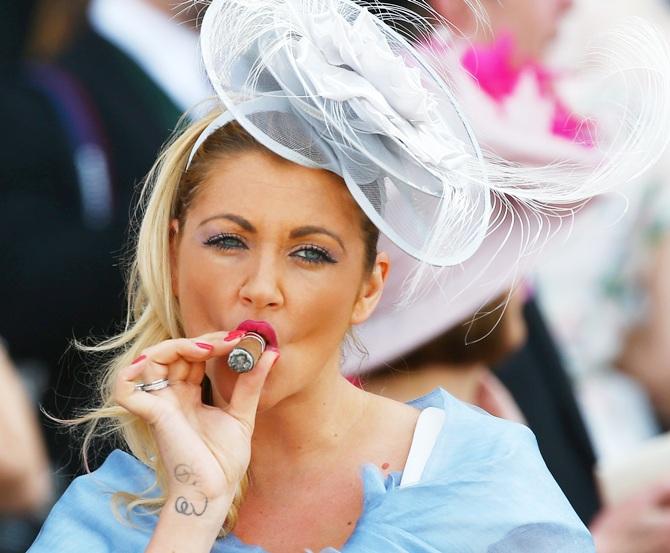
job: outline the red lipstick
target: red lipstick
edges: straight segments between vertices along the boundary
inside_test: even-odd
[[[262,336],[266,342],[268,347],[274,349],[278,349],[278,342],[276,334],[272,326],[268,322],[264,321],[247,320],[238,325],[236,329],[246,332],[253,332]]]

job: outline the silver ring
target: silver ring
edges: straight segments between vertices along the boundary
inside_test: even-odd
[[[169,383],[167,378],[161,378],[163,379],[156,380],[148,384],[142,383],[135,384],[135,390],[140,391],[146,392],[155,391],[161,390],[168,387]]]

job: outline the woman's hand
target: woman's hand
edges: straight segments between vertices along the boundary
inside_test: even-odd
[[[265,351],[252,371],[238,376],[228,407],[222,408],[204,405],[201,400],[201,385],[205,375],[205,365],[208,360],[228,355],[239,341],[234,334],[220,332],[189,339],[168,340],[146,349],[133,364],[118,374],[115,390],[115,398],[119,405],[146,421],[152,428],[162,463],[168,475],[167,501],[164,509],[190,519],[206,517],[219,529],[224,520],[240,481],[246,473],[250,459],[250,444],[260,394],[267,376],[278,355],[275,351]],[[150,383],[164,378],[168,378],[169,386],[161,390],[150,392],[137,390],[137,382]]]

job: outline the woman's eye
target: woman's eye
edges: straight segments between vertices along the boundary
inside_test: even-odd
[[[291,255],[300,259],[305,262],[318,264],[319,263],[336,263],[336,261],[326,250],[316,246],[304,246],[299,249],[294,251]]]
[[[208,246],[212,246],[222,250],[247,249],[247,246],[241,238],[235,235],[227,234],[217,234],[207,239],[204,243]]]

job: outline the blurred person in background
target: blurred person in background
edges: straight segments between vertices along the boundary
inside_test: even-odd
[[[670,189],[668,178],[660,171],[656,176],[642,180],[624,191],[625,198],[612,196],[594,203],[575,224],[574,233],[589,240],[574,241],[551,255],[546,265],[540,269],[537,280],[539,296],[563,351],[566,364],[575,382],[578,394],[599,458],[606,460],[625,457],[630,450],[668,426],[670,421]],[[606,223],[617,217],[621,220],[614,226]]]
[[[145,176],[160,148],[184,111],[211,95],[200,67],[193,13],[174,8],[179,3],[167,0],[92,0],[88,8],[85,24],[64,53],[46,64],[14,59],[13,71],[0,81],[0,94],[5,130],[0,141],[0,184],[2,193],[0,265],[7,268],[0,277],[0,333],[6,337],[15,359],[41,362],[49,373],[50,389],[44,400],[46,411],[57,417],[70,418],[93,398],[87,373],[78,357],[64,354],[73,338],[110,331],[110,321],[123,321],[122,272],[118,259],[125,243],[132,197],[137,183]],[[69,436],[55,432],[52,424],[49,433],[51,455],[64,485],[80,468],[78,453]],[[7,3],[27,20],[26,2],[21,0]]]
[[[670,287],[670,184],[670,160],[665,157],[654,174],[629,185],[621,196],[610,194],[593,203],[577,217],[573,235],[589,240],[572,239],[538,268],[538,289],[542,307],[560,344],[561,357],[578,388],[578,398],[599,457],[624,453],[632,446],[670,423]],[[521,162],[534,162],[548,154],[559,158],[556,141],[542,137],[541,133],[579,143],[587,150],[595,145],[597,126],[576,116],[560,96],[561,89],[587,75],[558,73],[540,62],[551,44],[557,49],[564,43],[556,41],[559,22],[574,3],[569,0],[526,1],[510,0],[503,2],[485,2],[495,40],[485,40],[486,29],[482,28],[471,34],[474,46],[462,45],[461,60],[485,95],[470,95],[474,102],[469,111],[482,114],[483,125],[491,128],[488,146],[497,153],[509,155]],[[653,1],[633,4],[620,2],[611,8],[620,16],[648,15],[670,30],[669,18],[660,11],[668,3]],[[459,28],[474,29],[464,2],[437,1],[433,4]],[[493,112],[485,108],[489,105],[521,131],[519,137],[499,134],[500,125],[485,125]],[[603,7],[591,2],[590,22]],[[592,31],[593,25],[582,25],[582,32]],[[605,100],[590,98],[591,104]]]
[[[24,551],[29,545],[52,498],[52,480],[46,450],[36,414],[36,408],[26,389],[17,370],[12,364],[2,343],[0,341],[0,553],[11,553]]]
[[[482,1],[490,19],[492,33],[484,26],[477,25],[464,1],[436,0],[432,6],[470,40],[453,40],[454,34],[447,28],[438,31],[427,46],[455,59],[474,77],[457,85],[471,89],[472,95],[463,95],[466,113],[473,115],[473,123],[485,147],[499,154],[523,163],[533,164],[559,159],[585,160],[594,155],[596,126],[576,116],[560,96],[555,72],[542,63],[545,52],[557,35],[561,19],[573,4],[568,0],[530,0]],[[562,364],[562,356],[546,326],[542,312],[536,300],[532,298],[524,308],[529,337],[526,345],[496,368],[495,372],[511,392],[536,435],[547,464],[566,494],[585,521],[591,521],[599,551],[650,552],[667,551],[670,528],[667,505],[670,495],[666,487],[644,491],[620,506],[599,511],[593,472],[595,458],[566,372]],[[562,265],[565,272],[574,270],[573,264],[567,261]],[[586,340],[596,337],[590,332],[583,335]],[[587,267],[588,261],[582,260],[579,267]]]
[[[3,345],[0,344],[0,514],[10,514],[37,513],[47,505],[50,497],[50,475],[48,462],[34,408],[16,369],[11,362]]]
[[[36,400],[42,388],[34,367],[26,364],[14,366],[10,360],[2,340],[0,341],[0,553],[21,553],[25,551],[36,535],[51,498],[51,474],[40,427],[37,418]],[[28,0],[16,1],[7,1],[0,3],[0,110],[5,121],[10,104],[29,92],[18,85],[21,69],[21,57],[26,48],[26,39],[36,2]],[[0,180],[0,190],[3,199],[0,206],[4,207],[6,188],[4,180]],[[3,263],[3,279],[9,270]],[[5,250],[6,237],[0,247],[0,251]],[[1,313],[9,319],[8,312],[0,308]]]
[[[669,330],[667,314],[670,274],[662,272],[668,241],[663,235],[668,213],[667,186],[658,176],[650,178],[646,186],[633,184],[624,192],[632,203],[628,213],[634,223],[617,220],[616,208],[621,215],[621,200],[601,197],[576,217],[573,239],[560,248],[560,260],[556,263],[543,262],[537,265],[542,275],[550,275],[550,283],[540,280],[539,289],[555,295],[555,306],[566,313],[588,313],[592,325],[575,324],[575,316],[564,319],[574,341],[561,340],[557,349],[543,321],[542,311],[532,304],[526,307],[530,336],[539,331],[540,336],[497,368],[500,378],[508,385],[541,442],[549,435],[538,426],[542,418],[533,414],[548,409],[532,379],[542,373],[553,373],[556,380],[554,398],[563,389],[563,408],[569,409],[574,401],[568,394],[563,370],[548,370],[550,366],[566,359],[564,345],[589,344],[587,351],[597,351],[604,343],[626,345],[625,333],[607,335],[607,328],[620,328],[623,321],[629,323],[628,344],[637,344],[638,365],[629,358],[629,372],[646,384],[656,398],[667,390]],[[586,151],[595,145],[596,128],[575,116],[560,97],[556,73],[541,63],[547,48],[557,36],[559,22],[573,3],[566,0],[507,0],[501,3],[486,0],[485,4],[491,19],[493,40],[474,34],[473,49],[466,46],[461,61],[477,80],[479,86],[498,108],[508,113],[508,120],[517,114],[521,136],[534,143],[528,154],[521,148],[516,158],[522,162],[535,162],[535,152],[546,149],[547,155],[553,155],[553,139],[539,142],[536,138],[543,124],[545,133],[577,143]],[[599,551],[640,552],[670,551],[670,493],[666,484],[643,491],[620,505],[600,510],[590,526]],[[644,400],[634,395],[635,400],[618,404],[607,420],[612,435],[622,446],[626,440],[622,433],[648,415]],[[463,11],[450,12],[449,7],[464,4],[438,0],[434,6],[460,28],[469,28]],[[488,145],[503,154],[516,146],[494,133]],[[588,222],[599,215],[601,234],[609,242],[595,241]],[[606,257],[613,260],[608,273],[589,281]],[[578,259],[569,253],[574,246],[585,254]],[[618,250],[618,256],[609,256],[607,244]],[[607,306],[618,302],[620,315]],[[553,108],[533,110],[533,106],[544,104]],[[529,102],[533,88],[539,101]],[[575,421],[574,427],[581,435],[581,421]],[[624,347],[621,359],[626,360],[629,347]],[[596,404],[586,404],[586,416]],[[663,400],[656,399],[657,408],[662,408]],[[614,297],[609,301],[598,301],[604,296]],[[650,306],[646,318],[642,306]],[[523,366],[534,369],[523,374]],[[487,45],[477,53],[479,43]]]
[[[629,465],[633,475],[652,468],[635,470],[635,463],[643,459],[637,453],[645,450],[647,440],[670,427],[670,160],[667,153],[654,170],[622,190],[622,197],[611,195],[599,199],[577,220],[573,233],[584,239],[571,241],[548,257],[538,274],[538,294],[553,331],[559,342],[602,468]],[[670,472],[653,474],[639,492],[630,491],[613,502],[616,508],[605,509],[591,527],[601,551],[670,551],[670,516],[668,483]],[[580,9],[571,22],[572,28],[595,32],[603,26],[631,16],[644,16],[670,31],[670,15],[667,1],[651,0],[633,3],[617,1],[608,3],[606,11],[601,3],[582,0]],[[587,98],[592,103],[618,98],[622,91],[613,90],[610,98]],[[568,91],[579,92],[581,81],[577,80]],[[667,467],[667,460],[659,458],[659,465]],[[611,482],[603,481],[602,486],[613,486]],[[614,492],[604,489],[606,496]]]
[[[534,166],[561,160],[588,165],[597,164],[592,124],[576,116],[560,97],[555,86],[555,74],[541,60],[558,33],[561,20],[573,3],[567,0],[530,0],[482,1],[490,26],[483,25],[475,19],[466,0],[436,0],[431,7],[449,23],[438,27],[431,37],[419,37],[424,47],[440,56],[447,67],[457,65],[466,69],[455,82],[465,112],[469,115],[485,149],[519,163]],[[524,346],[494,368],[494,372],[512,394],[536,436],[547,465],[583,520],[588,523],[600,507],[593,474],[595,457],[571,387],[557,348],[547,330],[543,315],[537,304],[531,285],[525,284],[529,294],[522,310],[529,337]],[[566,223],[558,217],[546,220],[546,227],[562,228]],[[518,234],[533,234],[534,229],[523,229],[517,219],[514,230]],[[471,317],[481,305],[471,304],[471,311],[462,315]],[[529,275],[529,267],[520,274]]]

